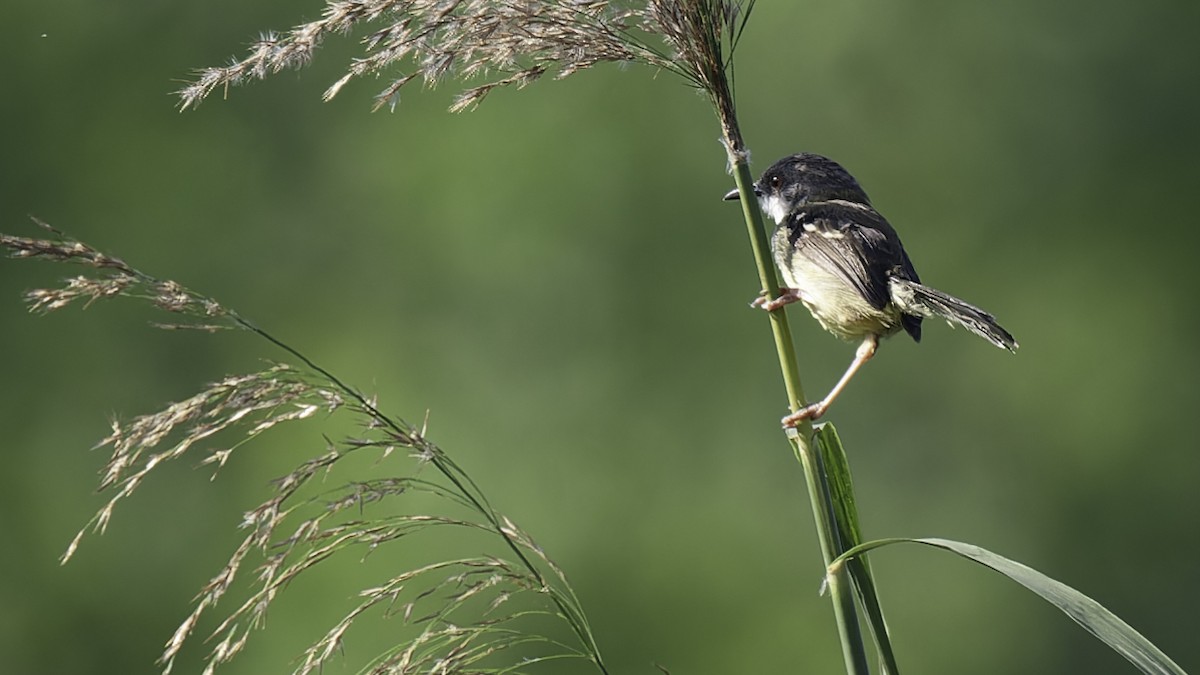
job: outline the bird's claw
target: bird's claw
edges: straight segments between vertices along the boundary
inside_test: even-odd
[[[782,418],[781,423],[784,429],[795,428],[804,421],[814,422],[822,416],[825,412],[820,401],[806,406]]]
[[[764,291],[750,303],[750,307],[760,307],[767,311],[773,311],[792,303],[797,302],[800,298],[798,289],[790,288],[781,288],[781,294],[777,298],[771,299],[767,297],[767,292]]]

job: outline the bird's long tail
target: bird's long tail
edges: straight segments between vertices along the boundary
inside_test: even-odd
[[[941,318],[952,324],[957,324],[987,340],[998,347],[1015,352],[1018,344],[1011,334],[997,323],[994,316],[975,306],[933,288],[908,280],[892,278],[891,283],[891,295],[894,302],[903,312],[928,318]]]

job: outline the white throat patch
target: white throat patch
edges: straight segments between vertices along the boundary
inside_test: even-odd
[[[778,195],[770,195],[760,200],[760,206],[764,212],[775,221],[776,225],[782,224],[788,215],[788,210],[786,201]]]

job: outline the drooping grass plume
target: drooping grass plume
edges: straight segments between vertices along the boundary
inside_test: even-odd
[[[179,91],[181,109],[192,108],[213,92],[308,64],[323,41],[331,36],[365,30],[362,53],[324,93],[328,101],[354,78],[385,75],[391,82],[375,96],[375,108],[397,105],[402,87],[417,79],[430,87],[451,78],[467,85],[450,107],[456,112],[473,107],[497,87],[514,86],[520,88],[548,74],[558,80],[601,63],[641,64],[674,72],[706,92],[716,86],[713,68],[726,69],[728,60],[710,63],[704,41],[715,35],[728,41],[727,56],[741,33],[755,0],[650,0],[643,2],[600,0],[327,0],[321,17],[282,33],[267,32],[252,44],[247,55],[226,65],[201,69],[192,82]]]
[[[12,257],[78,264],[85,270],[57,288],[33,290],[25,295],[31,311],[42,313],[120,296],[148,301],[174,318],[162,327],[247,330],[282,349],[294,363],[274,363],[257,372],[220,378],[193,396],[128,421],[113,421],[111,434],[97,446],[111,448],[111,456],[101,472],[100,490],[112,496],[71,542],[61,559],[65,563],[75,554],[86,531],[104,531],[119,504],[168,461],[198,455],[200,464],[221,467],[232,454],[277,426],[318,415],[349,416],[358,423],[360,433],[338,440],[322,439],[306,459],[272,484],[265,500],[245,512],[241,527],[248,532],[226,563],[200,591],[194,607],[167,642],[160,660],[167,673],[205,616],[232,600],[208,638],[212,644],[206,674],[234,658],[264,621],[276,598],[292,580],[337,556],[355,554],[360,558],[383,548],[406,545],[413,536],[436,528],[458,528],[484,534],[502,554],[436,560],[398,571],[359,590],[358,605],[300,655],[295,673],[316,673],[343,649],[343,638],[357,620],[372,610],[414,627],[415,636],[378,655],[366,673],[537,673],[537,664],[563,658],[588,660],[600,674],[607,672],[581,607],[565,576],[526,532],[493,508],[475,482],[417,427],[381,411],[375,402],[295,350],[216,301],[172,281],[154,277],[39,222],[48,235],[41,239],[0,234],[0,244]],[[312,479],[328,477],[345,458],[373,452],[382,468],[402,463],[403,474],[347,482],[324,490]],[[545,630],[547,622],[561,626],[562,639]],[[234,583],[250,573],[250,583]]]

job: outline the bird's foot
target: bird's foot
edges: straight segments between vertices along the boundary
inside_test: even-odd
[[[806,421],[814,422],[821,417],[825,413],[826,409],[823,402],[818,402],[806,406],[782,418],[781,423],[784,429],[795,428],[803,422]]]
[[[781,288],[781,295],[773,299],[768,298],[765,291],[751,302],[751,307],[760,307],[767,311],[774,311],[789,304],[796,302],[800,300],[799,290],[794,288]]]

